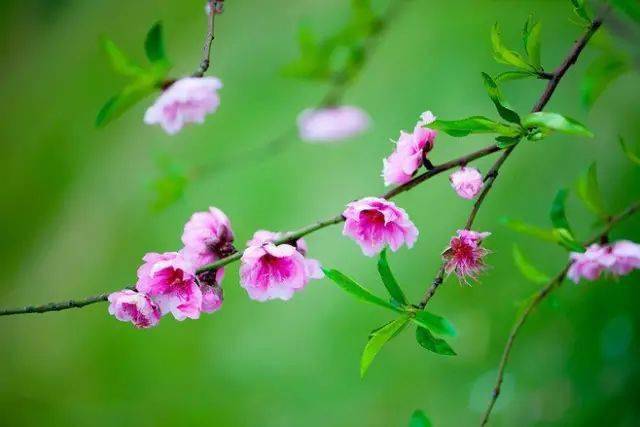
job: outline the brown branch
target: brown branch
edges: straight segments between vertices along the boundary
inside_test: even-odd
[[[519,317],[514,324],[506,343],[499,365],[497,377],[495,385],[492,391],[492,396],[481,422],[481,426],[485,426],[488,422],[491,413],[500,394],[506,366],[517,335],[531,313],[551,292],[559,287],[562,283],[570,266],[569,262],[561,271],[542,288],[538,291]],[[603,237],[607,236],[614,225],[636,213],[640,208],[640,201],[636,201],[618,215],[610,219],[602,231],[583,244],[587,246],[598,241]]]
[[[210,9],[207,18],[207,31],[202,51],[202,57],[198,68],[192,75],[192,77],[203,77],[210,66],[210,55],[213,42],[215,37],[214,32],[214,23],[216,14],[221,13],[223,1],[217,0],[209,2]]]
[[[491,145],[485,148],[441,164],[428,171],[416,176],[412,180],[381,195],[380,198],[391,199],[402,193],[410,190],[420,184],[441,173],[464,164],[467,164],[477,159],[487,156],[501,150],[495,145]],[[38,306],[30,306],[16,309],[0,310],[0,316],[17,314],[40,313],[51,311],[57,311],[77,307],[81,307],[98,302],[106,301],[109,294],[104,293],[81,300],[58,303],[50,303]],[[324,220],[316,222],[294,231],[286,233],[283,237],[274,243],[278,244],[287,243],[327,227],[345,221],[340,213]],[[213,263],[204,266],[196,270],[198,274],[216,269],[237,261],[241,258],[241,253],[237,252]]]
[[[577,60],[586,45],[593,35],[601,26],[605,11],[601,16],[595,19],[587,29],[583,36],[575,42],[572,48],[561,64],[554,71],[542,94],[532,109],[532,112],[537,112],[542,110],[548,103],[555,91],[559,83],[568,70]],[[476,200],[469,215],[465,225],[465,229],[471,229],[479,210],[486,198],[499,174],[500,169],[518,145],[512,145],[503,151],[502,155],[496,160],[485,176],[485,184],[482,191]],[[445,262],[443,261],[439,270],[418,306],[419,308],[424,309],[437,290],[444,280],[444,268]]]

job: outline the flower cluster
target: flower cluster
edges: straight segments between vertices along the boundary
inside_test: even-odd
[[[640,244],[635,243],[627,240],[622,240],[614,243],[605,245],[595,244],[590,245],[584,253],[572,252],[570,258],[572,262],[567,274],[573,282],[578,283],[583,278],[592,281],[598,279],[603,272],[608,272],[616,276],[620,276],[628,274],[635,269],[640,269]]]

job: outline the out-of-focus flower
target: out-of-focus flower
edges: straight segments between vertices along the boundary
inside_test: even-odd
[[[472,199],[479,193],[483,186],[483,177],[477,169],[470,167],[462,167],[461,169],[455,172],[450,175],[450,181],[452,186],[460,197],[467,199]]]
[[[109,314],[113,315],[120,321],[130,322],[137,328],[149,328],[157,325],[160,319],[161,315],[159,307],[145,294],[129,290],[123,290],[110,294],[108,297],[109,305],[108,310]]]
[[[219,286],[213,286],[205,284],[201,285],[202,299],[201,311],[207,313],[211,313],[216,311],[220,309],[222,305],[223,301],[223,289]]]
[[[177,81],[170,86],[160,95],[152,106],[147,109],[144,119],[145,124],[158,124],[169,134],[174,134],[180,131],[185,123],[203,123],[206,115],[215,112],[221,102],[217,91],[223,87],[221,81],[214,77],[186,77]]]
[[[448,275],[453,272],[457,275],[460,281],[469,284],[468,279],[477,280],[478,275],[486,269],[484,258],[490,251],[482,246],[482,241],[491,234],[488,232],[477,232],[469,230],[458,230],[457,235],[451,238],[450,243],[443,253],[443,258],[445,262],[445,271]]]
[[[620,240],[611,245],[611,253],[615,259],[614,263],[610,268],[613,274],[618,275],[624,275],[628,274],[635,269],[640,269],[640,245],[636,243],[626,240]]]
[[[410,249],[415,242],[419,233],[404,209],[397,207],[394,203],[381,198],[367,197],[348,204],[343,214],[345,218],[345,224],[343,230],[343,235],[350,237],[359,244],[364,254],[368,256],[373,256],[377,254],[387,245],[395,252],[405,243]]]
[[[393,185],[400,185],[408,182],[422,165],[424,157],[433,147],[437,132],[431,129],[416,126],[412,133],[407,133],[402,130],[394,150],[390,156],[383,160],[383,169],[382,174],[386,186]]]
[[[167,252],[162,254],[156,253],[148,253],[142,259],[146,262],[137,270],[138,280],[136,286],[137,290],[150,296],[157,302],[163,315],[170,312],[178,320],[189,318],[195,319],[199,318],[202,301],[202,293],[196,282],[194,266],[179,252]]]
[[[370,126],[370,119],[367,113],[358,107],[350,106],[337,106],[317,109],[307,109],[300,113],[297,120],[300,138],[309,142],[324,142],[341,140],[355,136],[365,131]]]
[[[567,274],[570,279],[576,283],[579,283],[580,279],[584,278],[588,280],[596,280],[604,270],[610,267],[615,263],[615,259],[607,248],[598,244],[591,244],[584,253],[574,252],[570,252],[570,258],[572,262]]]
[[[417,124],[417,126],[425,126],[432,123],[436,120],[436,116],[430,111],[424,111],[420,116],[420,118]]]
[[[185,225],[182,240],[185,248],[181,251],[187,260],[193,264],[196,269],[229,255],[235,251],[233,244],[234,236],[229,219],[222,211],[214,207],[210,207],[208,212],[195,212]]]

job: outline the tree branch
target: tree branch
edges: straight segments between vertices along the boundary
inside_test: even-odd
[[[210,65],[210,54],[213,42],[215,37],[214,32],[214,23],[216,14],[221,13],[222,11],[223,0],[213,0],[208,3],[210,9],[207,18],[207,32],[202,51],[202,58],[199,67],[192,75],[192,77],[203,77]]]
[[[500,361],[496,382],[492,392],[492,396],[481,422],[481,426],[485,426],[488,422],[491,413],[500,394],[506,366],[515,340],[519,332],[531,313],[550,293],[561,285],[566,275],[571,263],[567,263],[560,272],[535,294],[534,298],[530,302],[516,321],[509,336]],[[604,228],[600,233],[583,244],[587,246],[598,241],[603,237],[606,237],[614,225],[636,213],[640,208],[640,201],[639,199],[618,215],[610,219]]]
[[[551,75],[550,79],[542,94],[532,109],[532,112],[537,112],[542,110],[548,103],[555,91],[560,81],[569,69],[577,60],[579,56],[588,42],[602,24],[603,19],[608,9],[601,15],[595,19],[587,29],[583,36],[575,42],[572,48],[561,64]],[[471,229],[479,210],[492,188],[494,183],[498,176],[500,169],[518,145],[512,145],[503,151],[502,155],[496,160],[484,178],[485,184],[482,191],[476,200],[468,217],[465,227],[467,229]],[[425,293],[424,297],[418,305],[419,309],[424,309],[439,287],[443,283],[444,279],[445,269],[444,271],[445,262],[443,261],[432,283]]]

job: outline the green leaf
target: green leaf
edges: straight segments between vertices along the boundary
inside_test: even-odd
[[[547,275],[539,270],[530,263],[524,256],[517,245],[513,244],[513,256],[515,264],[525,278],[535,283],[542,284],[548,283],[550,279]]]
[[[415,410],[410,418],[409,427],[432,427],[432,423],[426,415],[422,410]]]
[[[534,112],[536,113],[531,113],[524,117],[522,123],[525,128],[530,129],[535,127],[563,132],[568,134],[583,135],[581,136],[593,137],[593,133],[583,125],[575,120],[556,113],[542,112]]]
[[[506,81],[520,79],[535,77],[537,78],[537,74],[533,72],[527,71],[508,71],[500,73],[494,79],[496,83],[500,83]]]
[[[561,245],[567,249],[578,252],[584,252],[585,250],[583,246],[578,242],[575,239],[572,234],[568,229],[562,228],[555,228],[553,231],[556,241]]]
[[[421,310],[415,312],[411,320],[415,323],[432,331],[436,334],[454,337],[458,334],[453,324],[446,319],[442,317],[426,311]]]
[[[509,147],[518,143],[519,143],[522,138],[521,136],[514,137],[510,137],[500,136],[495,138],[498,147],[502,149]]]
[[[629,147],[621,136],[619,136],[619,142],[624,153],[632,162],[638,165],[640,165],[640,158],[638,155],[631,151],[631,148]]]
[[[628,59],[619,55],[608,54],[600,57],[595,60],[590,64],[585,73],[581,85],[581,100],[584,106],[588,108],[592,107],[596,101],[613,81],[625,73],[632,69],[631,65]]]
[[[578,17],[585,24],[590,24],[591,22],[590,14],[587,10],[584,0],[570,0],[573,6],[574,12]]]
[[[166,56],[163,39],[163,28],[161,22],[156,22],[148,32],[144,44],[146,56],[151,63],[168,64],[169,62]]]
[[[440,130],[454,137],[463,137],[473,133],[497,133],[506,136],[519,136],[520,130],[514,127],[501,123],[499,123],[485,117],[479,116],[474,116],[465,119],[449,121],[441,120],[437,120],[429,125],[430,128]]]
[[[387,250],[385,249],[380,254],[377,266],[378,266],[378,271],[385,286],[391,297],[398,303],[402,305],[407,305],[408,302],[403,292],[392,273],[387,260]]]
[[[376,356],[385,344],[405,326],[409,320],[408,316],[402,316],[395,320],[372,332],[362,354],[360,365],[360,375],[363,377]]]
[[[565,209],[566,203],[567,198],[569,193],[567,189],[560,189],[556,194],[552,203],[550,211],[550,218],[554,228],[559,229],[565,229],[571,232],[571,229],[568,222]]]
[[[100,110],[96,118],[95,124],[97,128],[103,127],[123,114],[128,109],[147,96],[156,90],[155,83],[150,80],[142,80],[130,85],[126,87],[118,94],[109,99]]]
[[[534,72],[536,71],[534,67],[525,61],[520,54],[505,47],[502,41],[499,26],[496,22],[492,29],[491,38],[494,57],[497,62],[516,67],[527,71]]]
[[[110,61],[112,67],[114,71],[124,76],[137,77],[144,73],[144,70],[139,66],[132,62],[131,59],[126,56],[122,50],[118,48],[116,44],[111,40],[105,37],[101,38],[101,44]]]
[[[520,124],[520,119],[519,115],[515,111],[508,107],[503,98],[499,88],[493,79],[486,73],[482,73],[484,84],[490,98],[494,104],[500,116],[504,119],[508,121],[516,124]]]
[[[600,190],[598,183],[596,164],[595,162],[590,165],[587,171],[580,176],[577,182],[577,192],[579,197],[592,212],[602,217],[607,217],[607,213]]]
[[[554,234],[553,230],[543,228],[526,223],[518,220],[514,220],[506,217],[502,217],[501,222],[507,227],[514,231],[531,236],[535,237],[542,240],[556,243],[557,239]]]
[[[530,63],[536,68],[541,70],[540,47],[541,22],[534,22],[533,17],[530,15],[525,24],[523,31],[523,39],[525,51]]]
[[[419,326],[416,329],[416,339],[419,345],[428,350],[441,355],[446,355],[451,356],[456,354],[455,352],[444,339],[437,338],[427,329],[423,327]]]
[[[388,302],[370,292],[370,291],[363,287],[352,279],[337,270],[332,270],[323,268],[325,275],[344,290],[359,299],[397,312],[401,312],[403,311]]]

